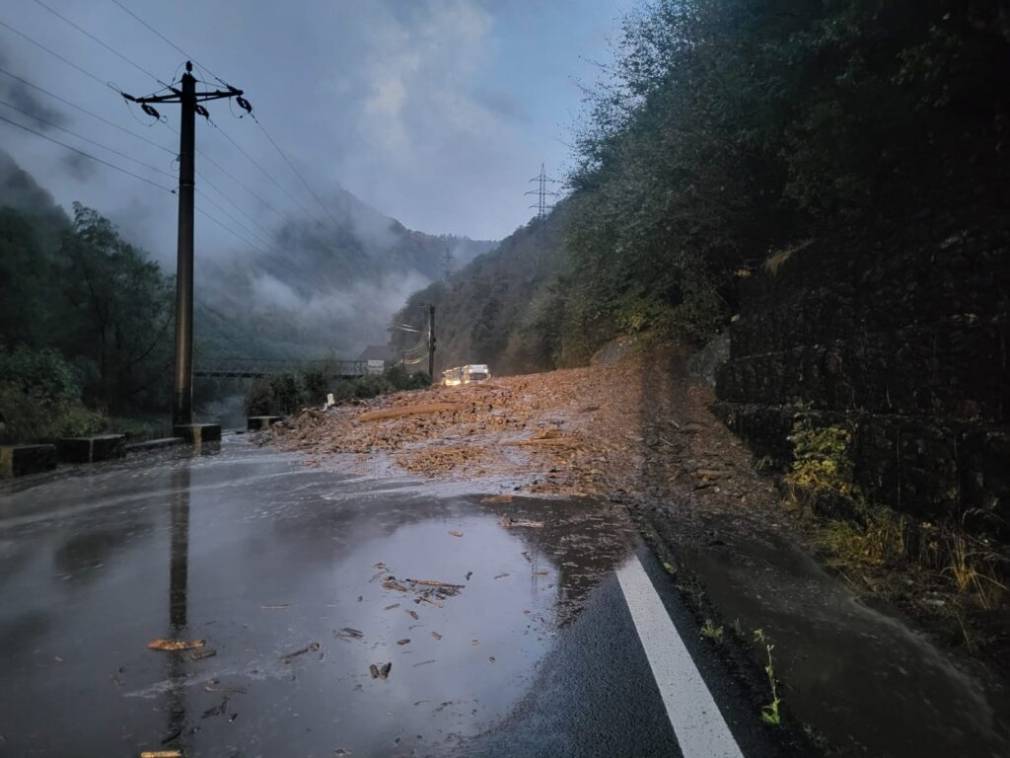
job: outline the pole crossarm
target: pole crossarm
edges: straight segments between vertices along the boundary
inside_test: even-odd
[[[125,93],[121,93],[125,99],[139,104],[166,103],[181,103],[186,95],[181,91],[172,86],[172,94],[137,97]],[[240,97],[244,96],[244,91],[233,87],[227,91],[217,90],[212,91],[194,92],[195,102],[202,102],[233,97]]]

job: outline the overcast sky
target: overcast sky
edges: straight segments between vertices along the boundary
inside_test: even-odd
[[[632,0],[234,0],[120,1],[217,75],[245,91],[266,131],[281,145],[323,201],[339,186],[415,230],[501,239],[530,217],[527,181],[545,161],[549,174],[562,175],[569,160],[571,131],[582,106],[578,82],[590,82],[599,75],[593,62],[610,60],[610,45]],[[0,143],[67,208],[74,199],[100,209],[164,261],[174,257],[176,197],[0,123]],[[210,103],[211,118],[270,175],[251,165],[211,124],[198,123],[198,149],[266,200],[270,209],[199,155],[198,171],[265,228],[275,220],[273,212],[324,213],[254,123],[224,102]],[[168,124],[154,122],[103,85],[0,26],[0,66],[169,149],[176,150],[177,105],[160,108]],[[31,0],[7,0],[0,7],[0,19],[119,89],[146,95],[161,85]],[[43,0],[50,6],[164,81],[178,75],[183,56],[108,0]],[[173,156],[0,75],[0,99],[172,174]],[[173,180],[0,105],[0,114],[169,186]],[[204,254],[235,247],[235,239],[198,216],[198,250]],[[233,226],[211,198],[249,229],[253,224],[199,179],[198,205]]]

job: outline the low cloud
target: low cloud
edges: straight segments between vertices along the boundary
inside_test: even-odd
[[[62,164],[73,178],[79,181],[86,181],[92,178],[96,174],[97,168],[96,164],[88,158],[77,153],[67,153],[61,160]]]

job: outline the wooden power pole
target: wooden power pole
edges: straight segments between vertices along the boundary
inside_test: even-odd
[[[428,305],[428,360],[429,374],[432,384],[435,384],[434,371],[434,356],[436,347],[435,326],[435,305]]]
[[[172,415],[173,427],[192,425],[193,327],[194,254],[195,136],[195,118],[197,114],[208,117],[208,112],[200,103],[212,100],[235,97],[240,107],[251,113],[251,105],[243,97],[243,91],[226,84],[227,90],[197,91],[197,79],[192,75],[192,63],[187,61],[180,88],[172,84],[169,94],[137,97],[122,93],[126,99],[140,104],[145,112],[156,118],[160,116],[152,104],[177,103],[181,105],[180,149],[179,155],[180,169],[178,196],[179,204],[177,253],[174,391]]]

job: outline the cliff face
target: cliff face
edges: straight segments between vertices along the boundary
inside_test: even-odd
[[[923,519],[959,518],[968,526],[1010,538],[1010,339],[1010,233],[988,224],[983,231],[916,230],[893,237],[907,241],[896,249],[884,243],[833,248],[814,242],[756,273],[742,283],[740,317],[732,324],[730,358],[717,373],[717,414],[760,453],[784,465],[793,457],[790,435],[798,411],[823,426],[840,425],[852,434],[848,450],[854,482],[868,498]]]

